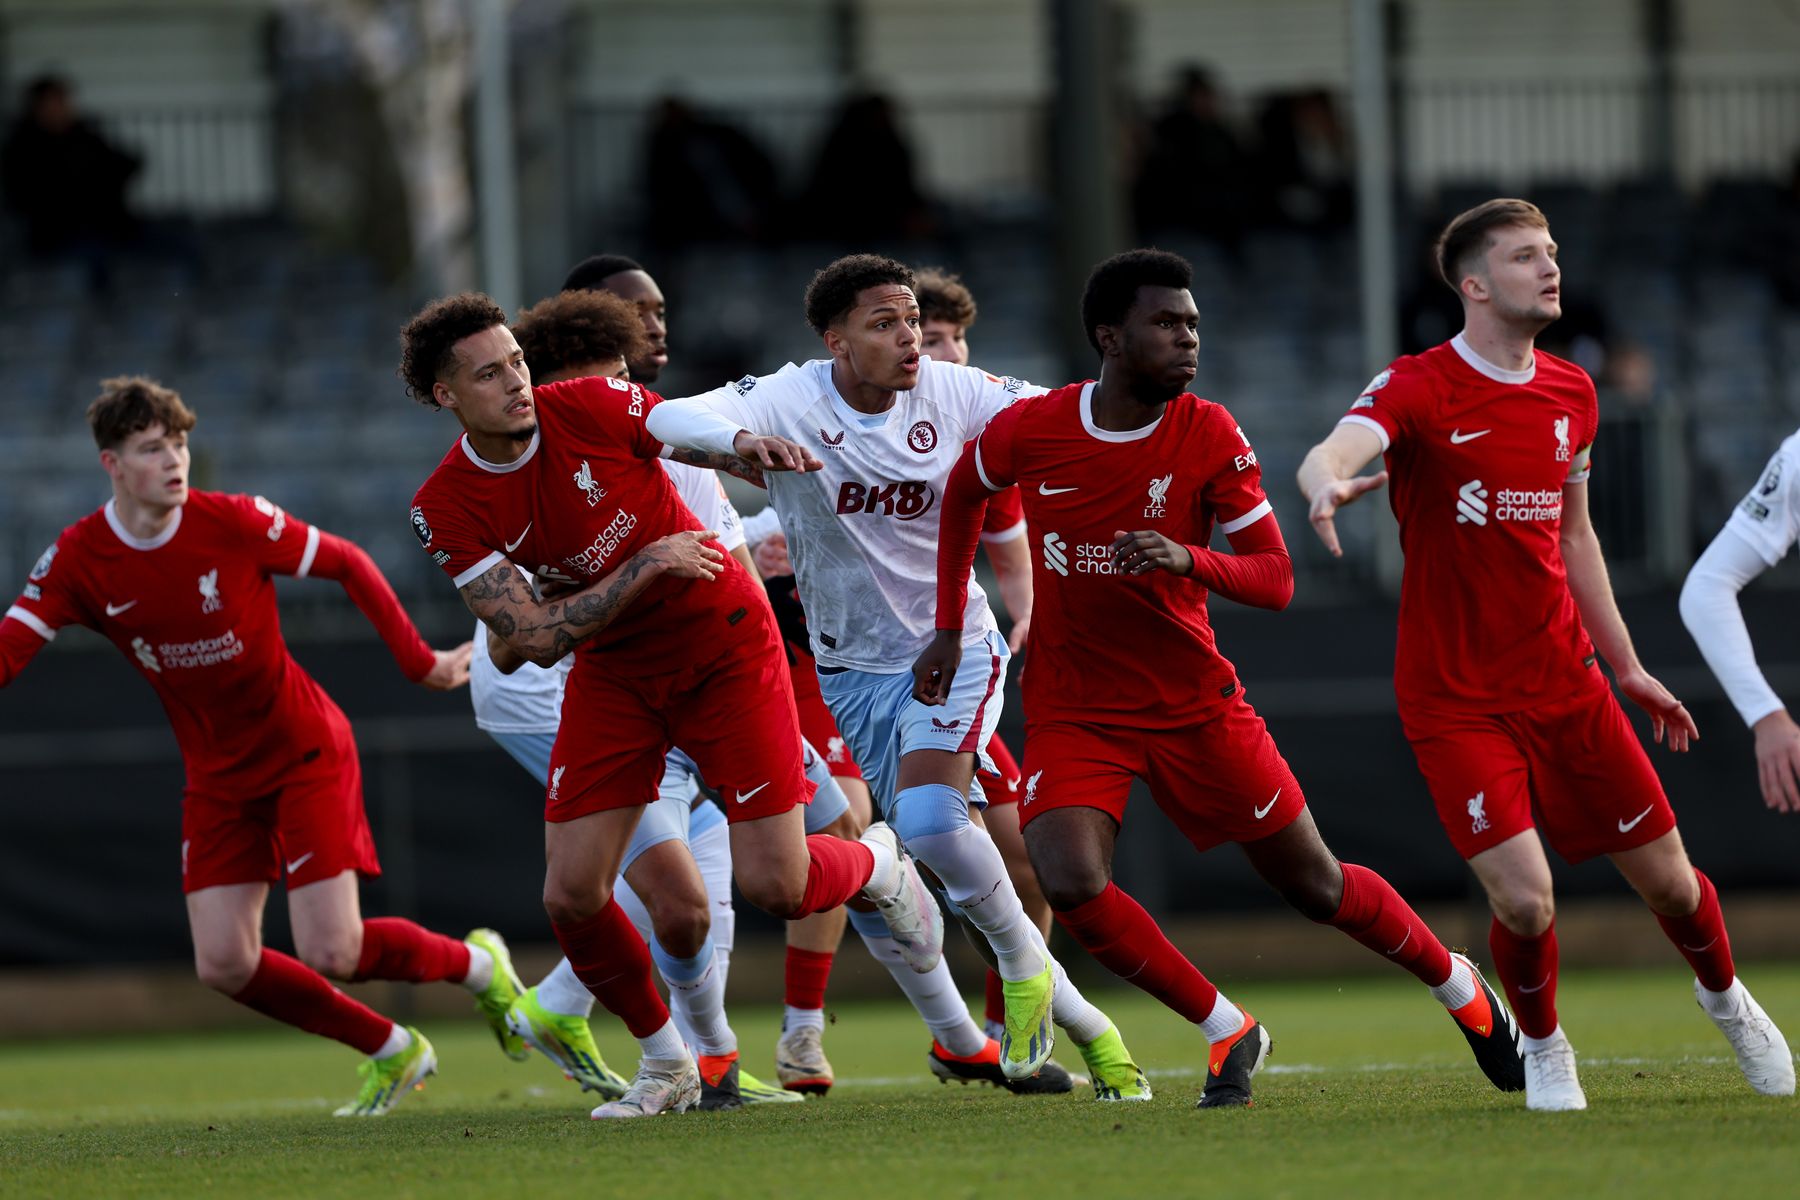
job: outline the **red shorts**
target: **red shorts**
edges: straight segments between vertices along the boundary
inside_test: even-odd
[[[988,743],[987,752],[997,768],[995,772],[977,770],[977,777],[981,784],[983,792],[990,806],[1017,803],[1021,797],[1022,773],[1011,753],[996,733]]]
[[[796,654],[790,668],[790,673],[802,736],[815,747],[826,762],[829,772],[833,777],[863,780],[863,773],[838,729],[833,717],[821,694],[814,659],[809,655]]]
[[[1102,810],[1122,824],[1132,777],[1144,779],[1158,805],[1199,851],[1224,843],[1260,840],[1285,828],[1305,808],[1302,790],[1261,719],[1240,692],[1221,711],[1192,725],[1161,730],[1085,723],[1028,724],[1025,748],[1026,785],[1019,812],[1022,828],[1050,808],[1085,807]]]
[[[773,636],[773,616],[765,646],[753,641],[724,647],[709,661],[669,673],[634,678],[611,675],[602,656],[575,664],[566,688],[561,721],[551,755],[545,820],[560,823],[598,812],[656,801],[667,749],[678,745],[697,765],[703,778],[720,793],[719,803],[732,823],[777,815],[810,800],[815,788],[805,777],[798,720],[784,655]]]
[[[380,866],[364,808],[359,761],[347,725],[330,746],[314,751],[288,774],[280,789],[249,799],[191,787],[183,796],[182,874],[184,894],[221,885],[279,882],[285,870],[289,890],[354,870],[367,878],[380,875]]]
[[[1469,714],[1401,707],[1402,722],[1443,824],[1458,852],[1467,859],[1535,826],[1562,857],[1571,863],[1648,844],[1675,828],[1675,816],[1641,742],[1602,673],[1595,667],[1590,684],[1571,696],[1526,711],[1500,714]]]

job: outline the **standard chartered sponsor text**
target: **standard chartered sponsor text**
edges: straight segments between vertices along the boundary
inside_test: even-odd
[[[1494,519],[1505,521],[1553,521],[1561,518],[1564,493],[1560,489],[1499,489],[1493,499]]]
[[[245,645],[236,635],[233,629],[219,636],[191,642],[159,644],[156,649],[157,656],[164,668],[190,668],[210,666],[235,658],[244,651]]]

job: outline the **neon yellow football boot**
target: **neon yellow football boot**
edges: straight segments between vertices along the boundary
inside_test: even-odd
[[[416,1028],[406,1027],[412,1041],[407,1048],[386,1059],[365,1059],[358,1067],[361,1083],[357,1098],[335,1110],[334,1115],[340,1117],[378,1117],[386,1114],[411,1090],[422,1089],[424,1078],[436,1072],[437,1062],[433,1046]]]
[[[585,1091],[595,1091],[610,1101],[622,1097],[630,1085],[629,1081],[606,1066],[585,1017],[553,1013],[543,1008],[538,999],[538,989],[534,987],[523,992],[513,1004],[506,1017],[506,1025],[510,1032],[546,1056]]]
[[[1087,1066],[1097,1102],[1149,1102],[1152,1098],[1152,1087],[1143,1071],[1133,1060],[1115,1026],[1110,1025],[1106,1031],[1090,1043],[1077,1045]]]
[[[498,932],[487,928],[477,928],[464,938],[466,944],[485,951],[493,958],[492,974],[487,986],[474,994],[478,1010],[484,1016],[506,1056],[515,1061],[526,1061],[529,1057],[529,1050],[524,1041],[508,1028],[507,1015],[512,1005],[524,992],[524,987],[514,968],[506,942]]]
[[[1050,1059],[1056,1034],[1052,1022],[1052,1006],[1055,989],[1055,963],[1048,963],[1039,975],[1020,981],[1002,980],[1005,1003],[1005,1028],[1000,1039],[1000,1067],[1007,1078],[1017,1080],[1027,1079],[1037,1074]]]

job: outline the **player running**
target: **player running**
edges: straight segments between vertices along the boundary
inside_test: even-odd
[[[877,904],[917,970],[930,970],[939,959],[943,926],[929,895],[885,826],[873,827],[858,844],[804,833],[801,807],[812,797],[772,617],[757,585],[695,520],[656,461],[666,452],[642,423],[661,398],[621,379],[584,378],[536,388],[502,311],[485,296],[468,292],[429,304],[404,328],[402,374],[415,400],[454,412],[465,431],[415,497],[412,521],[422,544],[456,584],[466,603],[513,651],[543,667],[576,650],[550,761],[546,805],[546,910],[572,970],[639,1041],[643,1060],[627,1094],[593,1111],[600,1119],[685,1111],[701,1096],[698,1072],[650,979],[649,954],[611,890],[644,807],[655,800],[669,745],[680,744],[726,801],[739,886],[751,902],[789,919],[835,906],[861,892]],[[805,470],[813,465],[796,445],[771,437],[745,446],[765,470]],[[545,600],[540,584],[576,589]]]
[[[710,837],[705,843],[724,863],[701,865],[692,850],[695,838],[726,821],[711,800],[700,800],[696,768],[685,753],[670,751],[655,801],[647,806],[626,850],[615,893],[650,946],[651,956],[669,991],[671,1013],[685,1044],[695,1052],[703,1110],[730,1109],[744,1102],[800,1100],[799,1094],[767,1086],[738,1068],[738,1043],[726,1015],[716,938],[730,933],[712,928],[715,904],[730,912],[728,840]],[[541,384],[591,376],[627,378],[627,362],[647,358],[651,343],[635,305],[605,291],[566,291],[521,313],[512,332]],[[469,682],[477,723],[546,789],[570,656],[547,668],[527,663],[478,621]],[[585,1088],[616,1100],[629,1085],[606,1067],[586,1021],[595,1001],[564,958],[539,985],[527,990],[509,1013],[509,1026]],[[721,546],[747,564],[740,522],[711,470],[663,460],[681,498],[704,526],[721,530]],[[819,790],[806,810],[807,832],[822,832],[843,819],[849,807],[816,754],[807,748],[807,774]],[[718,895],[707,881],[724,880]]]
[[[1800,729],[1761,671],[1736,596],[1752,580],[1781,561],[1800,537],[1800,432],[1783,441],[1753,489],[1736,508],[1719,534],[1690,570],[1680,597],[1680,611],[1686,626],[1745,723],[1753,730],[1760,787],[1766,806],[1781,812],[1800,812]]]
[[[1394,363],[1370,382],[1329,437],[1309,453],[1298,474],[1314,527],[1329,551],[1339,555],[1335,511],[1393,478],[1392,504],[1405,553],[1395,677],[1401,720],[1447,833],[1485,888],[1493,914],[1489,946],[1524,1035],[1528,1108],[1547,1110],[1585,1109],[1575,1056],[1556,1015],[1557,950],[1551,877],[1543,839],[1571,863],[1606,854],[1648,905],[1667,936],[1696,971],[1696,999],[1728,1039],[1748,1082],[1763,1094],[1793,1094],[1795,1068],[1783,1037],[1737,978],[1717,892],[1688,859],[1660,781],[1597,663],[1596,647],[1613,667],[1621,692],[1650,714],[1656,740],[1679,752],[1699,735],[1688,711],[1642,666],[1617,607],[1589,515],[1587,482],[1599,415],[1593,382],[1580,368],[1534,348],[1535,336],[1560,315],[1560,271],[1545,215],[1525,200],[1494,199],[1457,216],[1436,241],[1438,269],[1462,302],[1466,325],[1452,341]],[[1356,472],[1380,454],[1388,470],[1360,479]]]
[[[168,715],[184,760],[182,877],[199,981],[237,1002],[297,1028],[342,1042],[366,1055],[358,1094],[337,1116],[382,1116],[436,1068],[435,1050],[418,1029],[398,1026],[326,980],[452,981],[468,989],[509,1056],[522,1059],[527,1051],[504,1027],[506,1010],[521,989],[502,938],[481,928],[459,941],[398,917],[362,918],[357,879],[381,873],[364,808],[357,750],[346,717],[287,651],[279,626],[274,574],[336,580],[376,629],[409,679],[437,691],[466,683],[470,646],[437,652],[424,642],[374,562],[356,545],[299,520],[264,498],[189,490],[189,437],[197,419],[176,392],[142,376],[107,379],[86,414],[114,495],[101,509],[68,527],[32,568],[23,592],[0,622],[0,686],[7,685],[64,625],[85,625],[113,642],[151,685]],[[270,887],[285,876],[296,959],[262,944],[262,919]]]
[[[969,601],[969,645],[985,669],[969,672],[941,715],[913,701],[907,667],[929,637],[939,495],[961,445],[1028,385],[922,357],[912,271],[898,262],[872,255],[851,255],[818,271],[807,291],[804,309],[831,356],[655,408],[647,420],[653,436],[715,454],[754,454],[765,432],[784,442],[818,447],[823,464],[817,472],[770,474],[769,495],[787,534],[823,695],[884,812],[910,851],[932,870],[961,915],[982,932],[1005,984],[1006,1028],[1000,1049],[1002,1071],[1019,1080],[1038,1074],[1052,1051],[1054,1018],[1078,1042],[1102,1099],[1146,1099],[1150,1089],[1110,1021],[1071,985],[1024,913],[992,838],[970,820],[970,781],[997,722],[1007,651],[978,587]]]
[[[1148,913],[1111,881],[1113,852],[1132,777],[1144,778],[1157,802],[1200,852],[1233,841],[1263,878],[1310,920],[1332,925],[1417,976],[1450,1012],[1491,1082],[1505,1090],[1523,1086],[1511,1019],[1468,958],[1451,954],[1379,874],[1335,859],[1320,837],[1297,782],[1215,642],[1205,607],[1208,591],[1257,607],[1283,609],[1293,593],[1292,568],[1248,439],[1224,408],[1184,392],[1197,371],[1197,320],[1188,261],[1160,250],[1135,250],[1101,262],[1090,276],[1082,301],[1082,323],[1102,363],[1101,378],[1026,400],[995,417],[958,463],[946,491],[939,557],[938,633],[914,668],[918,699],[937,705],[958,686],[966,596],[981,507],[989,492],[1017,483],[1038,548],[1035,619],[1024,678],[1026,793],[1020,811],[1027,846],[1059,922],[1102,963],[1200,1027],[1211,1045],[1201,1108],[1247,1105],[1271,1041],[1261,1024],[1226,998],[1166,938]],[[1205,548],[1215,526],[1231,540],[1232,555]]]

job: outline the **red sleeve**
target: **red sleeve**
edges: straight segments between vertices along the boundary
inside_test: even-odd
[[[436,663],[435,653],[416,628],[388,582],[370,557],[353,542],[313,528],[312,535],[316,540],[316,550],[306,575],[340,582],[349,596],[375,628],[409,680],[417,682],[425,677]]]
[[[316,552],[318,531],[307,523],[292,517],[279,506],[262,496],[231,495],[224,498],[243,538],[244,545],[258,566],[267,573],[296,576],[306,575]]]
[[[547,386],[556,389],[567,389],[565,394],[581,413],[583,422],[602,431],[608,441],[622,445],[628,456],[643,459],[657,459],[664,455],[666,446],[647,430],[646,415],[664,399],[637,384],[616,378],[595,376],[581,378]]]
[[[987,503],[981,532],[983,541],[1008,541],[1019,532],[1025,521],[1022,500],[1018,489],[1016,485],[991,494]]]
[[[0,687],[10,682],[42,647],[55,637],[59,629],[69,624],[86,624],[70,550],[73,539],[72,530],[65,530],[56,543],[44,551],[29,572],[21,593],[0,619]]]
[[[0,620],[0,688],[8,685],[47,642],[39,631],[9,610],[6,617]]]
[[[1411,434],[1413,413],[1419,401],[1430,394],[1429,374],[1414,358],[1406,357],[1397,360],[1373,378],[1354,401],[1340,423],[1355,423],[1369,428],[1379,436],[1384,453]]]
[[[996,417],[978,438],[968,444],[949,476],[942,501],[938,555],[938,600],[936,628],[962,630],[968,601],[968,586],[986,507],[995,493],[1012,484],[1012,409]]]
[[[1234,553],[1226,554],[1204,547],[1188,546],[1194,562],[1192,577],[1216,594],[1248,606],[1278,610],[1285,608],[1295,592],[1292,564],[1277,522],[1272,512],[1228,536]]]
[[[416,494],[410,512],[411,529],[426,553],[452,579],[453,585],[459,589],[504,560],[505,556],[471,528],[467,508],[468,501],[459,494],[454,477],[447,482],[435,473]]]

